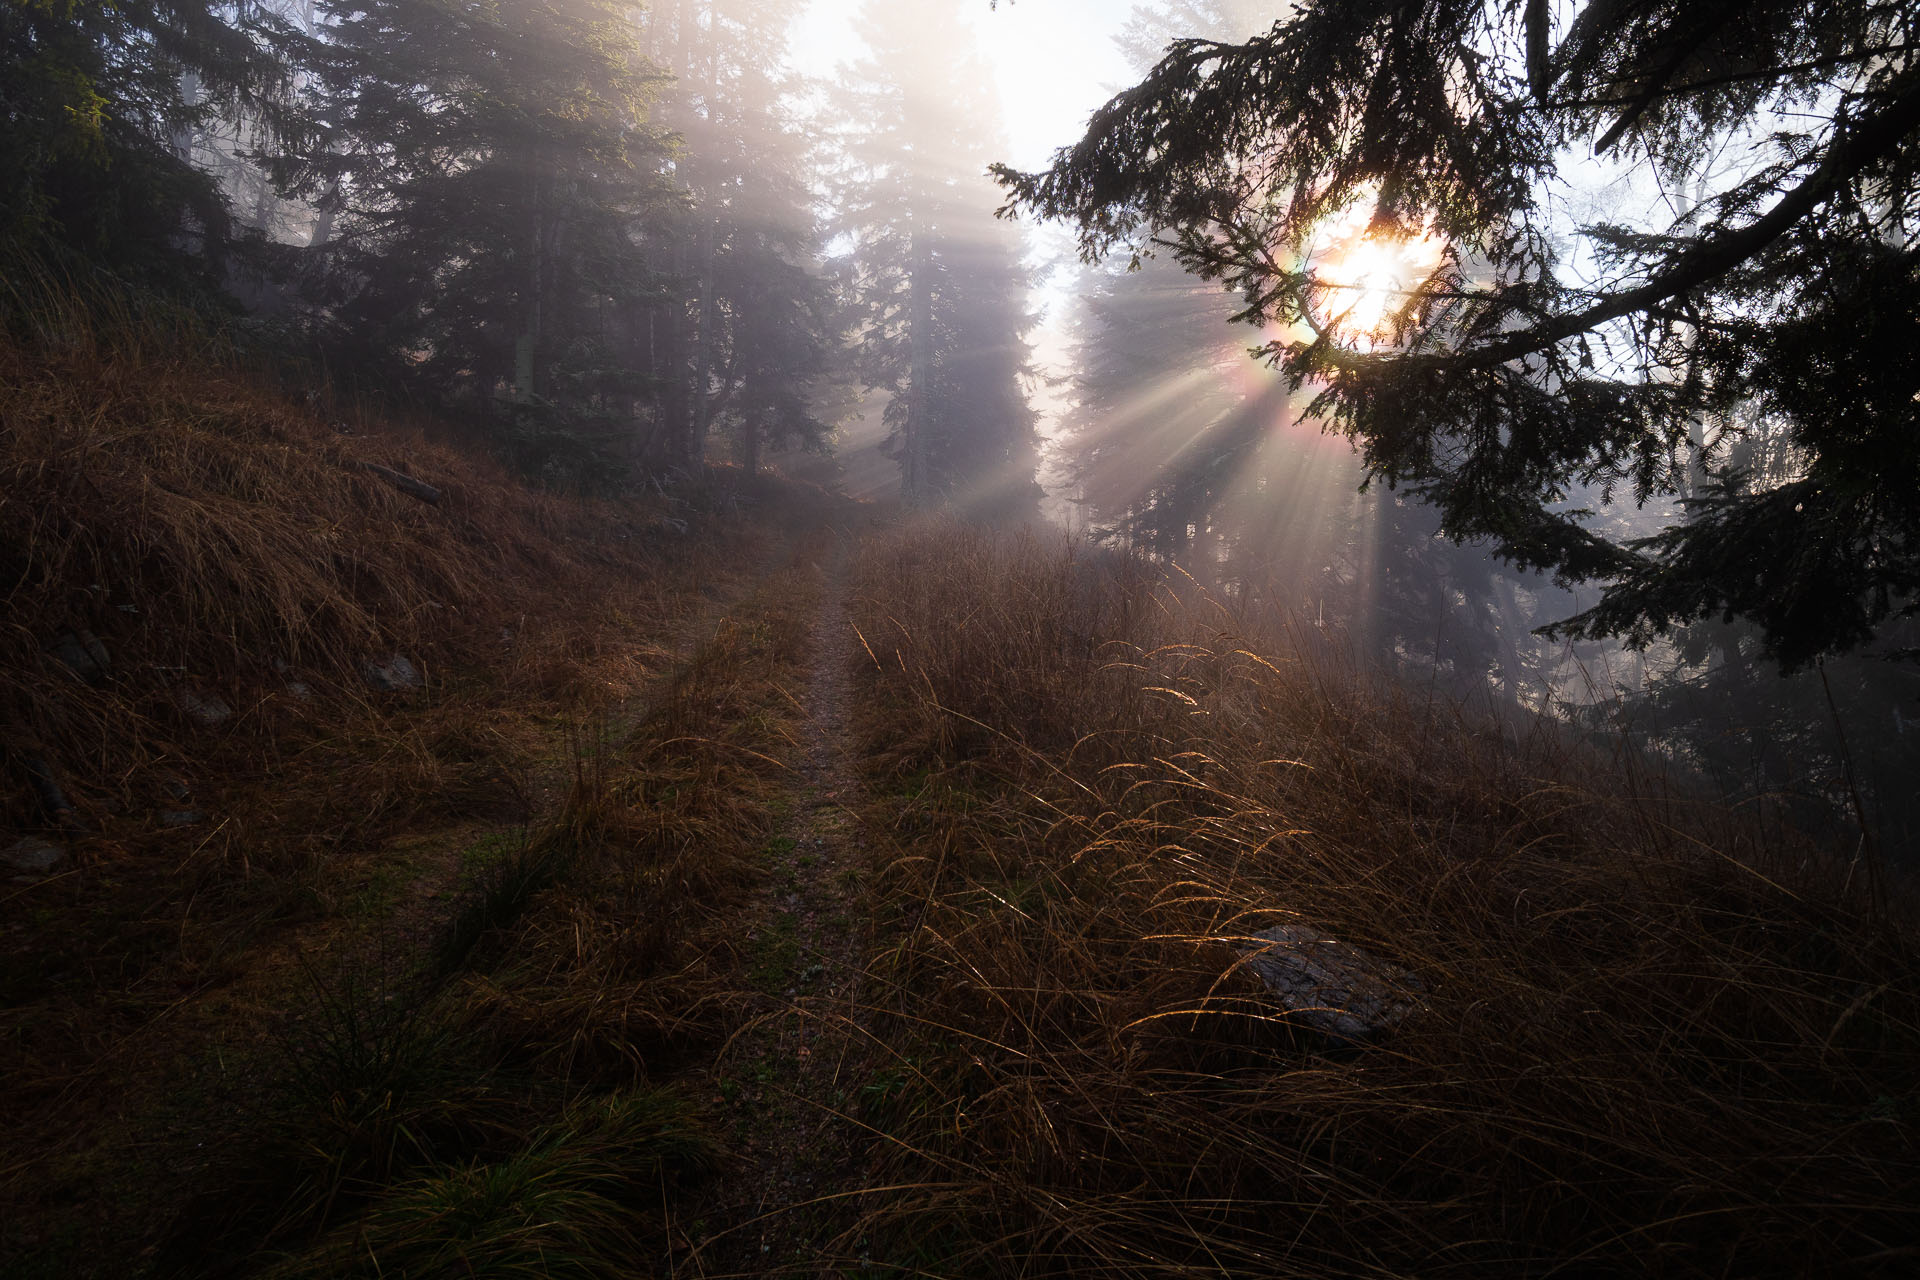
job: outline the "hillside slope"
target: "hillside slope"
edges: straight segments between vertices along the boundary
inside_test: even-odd
[[[79,326],[59,342],[0,345],[0,840],[8,882],[0,887],[0,1112],[9,1136],[0,1174],[8,1274],[121,1274],[129,1250],[152,1257],[171,1234],[202,1240],[169,1263],[197,1272],[221,1250],[268,1236],[295,1190],[267,1190],[236,1225],[193,1205],[229,1200],[270,1155],[314,1055],[386,1034],[353,1021],[368,989],[386,1004],[441,997],[467,957],[559,873],[553,849],[599,838],[569,827],[591,803],[606,742],[679,698],[687,666],[741,648],[727,617],[843,504],[813,489],[711,473],[639,500],[567,499],[518,482],[456,434],[293,403],[214,355],[189,357],[175,340],[96,342]],[[554,1120],[578,1099],[568,1094],[519,1108],[524,1131]],[[662,823],[702,820],[700,794],[656,813]],[[341,1013],[353,1026],[298,1027],[312,1009]],[[334,1081],[308,1102],[328,1112],[341,1104]]]
[[[0,1270],[11,1276],[1419,1276],[1903,1274],[1920,1235],[1920,1007],[1910,891],[1786,829],[1769,810],[1726,811],[1626,746],[1461,707],[1356,664],[1336,633],[1292,618],[1248,617],[1176,575],[1060,538],[890,517],[800,485],[713,473],[643,502],[556,498],[418,430],[309,412],[230,372],[84,346],[0,350],[0,705],[6,740],[3,847],[52,850],[0,887]]]
[[[919,1259],[939,1240],[937,1274],[1174,1276],[1898,1275],[1913,1266],[1920,1222],[1920,999],[1911,893],[1886,887],[1866,861],[1814,847],[1763,810],[1727,811],[1622,742],[1583,742],[1557,724],[1477,713],[1356,665],[1341,638],[1305,618],[1248,617],[1184,579],[1085,548],[938,526],[874,545],[856,566],[854,618],[869,651],[870,743],[899,799],[877,815],[903,852],[882,870],[885,993],[873,1025],[908,1064],[877,1183],[911,1188],[874,1204],[861,1230]]]

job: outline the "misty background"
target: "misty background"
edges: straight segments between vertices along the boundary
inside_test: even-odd
[[[1904,857],[1920,835],[1913,788],[1920,699],[1903,626],[1889,626],[1880,648],[1781,679],[1740,621],[1685,626],[1643,648],[1547,640],[1534,632],[1594,600],[1438,536],[1434,513],[1407,495],[1367,485],[1354,450],[1303,415],[1308,400],[1247,354],[1265,335],[1231,321],[1241,302],[1160,257],[1079,262],[1064,230],[995,217],[1005,198],[986,166],[1041,169],[1107,97],[1141,77],[1174,38],[1242,39],[1272,22],[1273,6],[1244,0],[1031,0],[996,7],[953,0],[666,0],[642,11],[576,4],[580,23],[620,26],[648,67],[609,56],[589,102],[513,156],[407,117],[394,86],[447,73],[462,39],[382,6],[274,0],[266,6],[310,52],[291,89],[315,123],[293,137],[245,111],[211,111],[175,130],[176,150],[216,177],[256,242],[224,267],[228,286],[264,324],[295,331],[413,398],[481,411],[523,465],[561,483],[592,485],[619,472],[670,485],[673,467],[704,457],[841,484],[856,497],[952,506],[986,521],[1043,520],[1178,566],[1234,610],[1283,612],[1413,679],[1499,708],[1543,712],[1611,739],[1653,749],[1736,800],[1774,798],[1815,829],[1858,840],[1862,822]],[[1663,191],[1643,175],[1580,159],[1564,175],[1565,232],[1594,221],[1669,222],[1711,193]],[[1576,496],[1615,535],[1654,530],[1674,504],[1643,512],[1624,494]],[[541,59],[572,56],[529,30],[512,84],[538,98]],[[1794,465],[1760,440],[1740,462],[1762,475]],[[618,166],[566,160],[567,147],[626,149]],[[534,226],[532,260],[501,252]],[[372,74],[355,57],[377,51],[390,71]],[[452,242],[454,265],[422,265]]]

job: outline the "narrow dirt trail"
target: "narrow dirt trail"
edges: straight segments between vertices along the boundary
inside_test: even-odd
[[[767,886],[749,940],[759,1011],[725,1046],[716,1065],[741,1160],[709,1225],[714,1232],[695,1258],[696,1275],[826,1274],[822,1248],[852,1206],[845,1198],[825,1199],[855,1183],[862,1132],[844,1116],[855,1103],[860,1078],[864,927],[857,914],[867,854],[856,812],[860,753],[851,721],[853,636],[846,607],[850,535],[836,531],[819,563],[821,591],[807,670],[796,698],[806,714],[795,744],[792,779],[766,852]]]

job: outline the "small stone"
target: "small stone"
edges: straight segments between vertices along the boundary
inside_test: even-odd
[[[204,815],[197,810],[173,810],[160,812],[159,822],[163,827],[174,828],[200,824],[204,819]]]
[[[66,851],[59,846],[35,837],[24,837],[0,852],[0,861],[15,871],[44,876],[51,873],[66,857]]]
[[[59,633],[47,650],[80,679],[89,684],[97,684],[104,678],[110,666],[109,654],[99,640],[90,630],[80,629]]]
[[[232,709],[218,697],[201,694],[185,688],[176,688],[172,695],[175,705],[191,719],[203,728],[214,728],[233,716]]]
[[[402,655],[395,654],[383,663],[369,662],[362,665],[362,673],[371,685],[380,691],[396,691],[421,687],[425,680],[411,661]]]
[[[312,691],[306,683],[299,681],[289,681],[284,686],[287,693],[298,701],[306,702],[312,700]]]
[[[1262,945],[1247,951],[1246,964],[1302,1023],[1335,1038],[1355,1042],[1371,1040],[1415,1011],[1424,986],[1417,976],[1330,936],[1304,926],[1282,925],[1251,935],[1251,940]]]

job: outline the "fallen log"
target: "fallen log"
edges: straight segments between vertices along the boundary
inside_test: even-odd
[[[403,492],[431,505],[437,505],[441,498],[441,490],[414,477],[377,463],[360,461],[358,465],[387,481]]]

